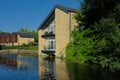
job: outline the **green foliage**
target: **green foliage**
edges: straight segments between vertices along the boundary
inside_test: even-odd
[[[115,19],[118,24],[120,21],[120,4],[118,4],[115,8],[115,10],[114,8],[110,16],[110,17]]]
[[[116,5],[120,3],[120,0],[83,0],[83,3],[81,5],[80,11],[81,9],[80,13],[81,11],[81,15],[79,12],[78,15],[80,14],[80,16],[76,16],[77,18],[76,17],[77,21],[78,21],[82,22],[84,24],[86,28],[89,27],[95,23],[96,22],[100,22],[98,21],[102,19],[100,18],[106,18],[112,11],[116,6]]]
[[[28,50],[38,50],[38,46],[24,46],[19,49]]]
[[[110,70],[115,71],[120,71],[120,63],[118,62],[111,62],[110,65]]]
[[[0,49],[1,51],[2,47],[0,44]]]
[[[2,31],[0,29],[0,34],[2,34]]]
[[[14,49],[18,49],[29,50],[38,50],[38,46],[31,46],[23,44],[24,45],[16,46],[1,46],[2,48],[2,50]]]
[[[28,46],[34,46],[34,42],[30,42],[29,41]]]
[[[95,64],[99,65],[104,68],[107,68],[115,70],[115,69],[120,70],[120,58],[117,56],[120,56],[120,0],[105,0],[107,1],[101,0],[84,0],[84,2],[82,5],[81,9],[79,10],[75,16],[75,17],[77,21],[78,25],[72,33],[71,36],[72,36],[72,40],[68,45],[66,49],[67,54],[66,56],[68,60],[78,61],[81,62],[85,62],[91,64]]]
[[[70,45],[72,44],[68,45],[67,49],[67,53],[68,53],[66,56],[67,60],[74,61],[78,61],[78,60],[82,63],[84,63],[85,59],[86,59],[84,55],[82,54],[78,54],[79,51],[81,51],[77,49],[79,48],[74,46],[76,45]]]
[[[1,29],[0,31],[0,35],[3,34],[9,34],[9,32],[3,32]]]
[[[21,46],[28,46],[24,43],[23,42]]]
[[[119,24],[116,23],[114,19],[112,19],[106,18],[108,19],[103,18],[103,20],[102,18],[98,24],[97,22],[94,26],[93,24],[94,32],[96,34],[92,34],[92,36],[95,36],[95,40],[97,41],[96,45],[97,53],[99,53],[105,55],[117,54],[119,50],[117,49],[120,49],[120,33]]]
[[[94,41],[90,38],[83,37],[89,33],[91,32],[88,30],[83,31],[79,32],[80,31],[76,29],[76,31],[75,29],[72,33],[72,38],[73,38],[71,43],[69,43],[66,50],[68,54],[66,56],[70,58],[70,60],[72,56],[73,58],[73,60],[78,60],[82,62],[86,61],[86,56],[87,56],[91,53],[93,53],[93,44],[95,44],[95,42],[92,42]]]

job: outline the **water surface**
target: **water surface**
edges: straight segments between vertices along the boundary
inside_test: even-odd
[[[33,56],[17,54],[3,54],[1,55],[0,56],[0,80],[120,80],[120,73],[117,73],[111,72],[107,70],[91,66],[80,64],[76,63],[66,62],[60,59],[48,57],[43,57]]]
[[[33,57],[29,56],[25,56],[17,54],[2,54],[4,55],[0,55],[0,80],[36,80],[40,79],[38,77],[38,58]]]
[[[40,76],[41,80],[120,80],[120,73],[116,73],[112,72],[111,71],[96,67],[92,66],[85,65],[76,63],[66,62],[62,60],[58,59],[56,59],[48,57],[42,57],[38,60],[40,60],[39,63],[40,61],[39,68]]]

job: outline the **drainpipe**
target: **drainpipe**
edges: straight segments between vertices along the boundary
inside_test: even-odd
[[[69,23],[68,27],[69,33],[68,32],[69,36],[69,42],[71,42],[71,12],[67,13],[69,14]]]

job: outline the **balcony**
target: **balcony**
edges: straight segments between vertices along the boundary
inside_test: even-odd
[[[47,46],[43,48],[45,49],[40,52],[42,52],[49,55],[55,55],[55,47],[53,46]]]
[[[49,37],[55,37],[55,35],[54,31],[50,31],[52,32],[46,32],[41,36],[42,38]]]

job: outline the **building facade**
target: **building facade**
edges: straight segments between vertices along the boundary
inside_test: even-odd
[[[76,20],[74,18],[74,14],[75,14],[77,10],[72,8],[67,7],[59,5],[56,5],[51,11],[44,21],[41,24],[38,29],[39,33],[39,55],[43,55],[41,54],[44,53],[50,55],[54,55],[58,57],[65,56],[65,49],[67,45],[70,41],[71,39],[70,34],[71,32],[74,28],[76,24]]]
[[[4,34],[0,35],[0,45],[9,45],[7,46],[17,45],[28,44],[30,42],[34,42],[34,37],[27,33],[18,33],[14,32],[10,34]]]

